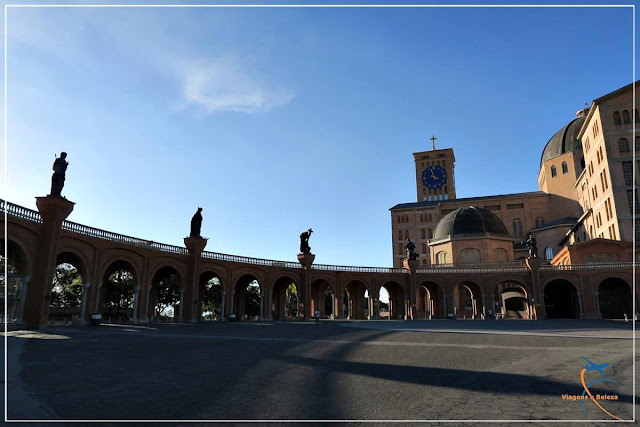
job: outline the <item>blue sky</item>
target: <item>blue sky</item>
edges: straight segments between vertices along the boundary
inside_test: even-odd
[[[203,235],[210,238],[206,250],[272,259],[295,260],[301,231],[315,229],[310,242],[317,263],[390,267],[392,256],[389,208],[399,203],[416,201],[413,153],[430,147],[429,136],[436,134],[438,148],[453,147],[456,157],[456,187],[459,198],[536,190],[540,155],[548,139],[575,116],[584,103],[632,82],[632,11],[628,8],[278,8],[139,9],[127,8],[10,8],[8,12],[7,88],[8,178],[4,199],[35,209],[35,197],[48,194],[54,155],[67,150],[70,163],[63,195],[77,204],[69,220],[145,239],[181,245],[196,207],[203,207]]]

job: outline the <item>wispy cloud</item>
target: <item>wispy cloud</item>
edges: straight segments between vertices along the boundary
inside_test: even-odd
[[[185,67],[183,72],[184,96],[186,102],[202,109],[207,113],[230,111],[249,113],[265,112],[288,103],[295,97],[291,92],[268,88],[266,83],[258,82],[257,77],[251,75],[236,61],[227,58],[205,63],[192,63]]]

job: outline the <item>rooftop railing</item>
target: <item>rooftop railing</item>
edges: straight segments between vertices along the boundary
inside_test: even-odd
[[[137,238],[107,231],[68,221],[63,221],[62,229],[87,236],[139,247],[151,249],[169,253],[185,255],[189,253],[187,248]],[[468,265],[453,265],[449,264],[417,268],[417,274],[442,274],[504,272],[521,272],[529,271],[523,259],[505,262]],[[263,266],[299,269],[303,267],[296,262],[265,259],[226,254],[204,251],[201,258]],[[368,267],[313,264],[311,269],[324,271],[368,273],[396,273],[405,274],[410,272],[403,268]],[[542,265],[539,270],[546,271],[566,271],[600,269],[626,269],[635,267],[633,262],[619,262],[617,263],[573,265]],[[41,223],[42,219],[39,212],[0,199],[0,212],[16,217],[37,223]]]

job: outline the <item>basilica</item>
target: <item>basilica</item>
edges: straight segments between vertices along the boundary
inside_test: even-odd
[[[637,82],[595,99],[588,108],[579,110],[576,117],[553,135],[542,149],[538,179],[539,191],[456,199],[453,148],[436,149],[434,136],[432,150],[414,153],[417,202],[399,204],[391,208],[393,265],[401,268],[405,255],[405,246],[409,238],[416,246],[420,266],[453,266],[523,264],[529,255],[526,242],[530,234],[536,243],[538,258],[551,265],[584,264],[633,261],[633,241],[639,237],[638,230],[633,228],[634,206],[638,213],[638,197],[634,179],[634,169],[640,165],[634,162],[633,151],[640,149],[640,136],[633,136],[633,129],[640,124],[640,116],[631,101]]]

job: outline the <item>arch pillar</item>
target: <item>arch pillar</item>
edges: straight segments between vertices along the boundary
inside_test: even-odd
[[[183,321],[183,315],[186,320],[191,323],[197,322],[198,318],[199,287],[201,254],[207,243],[207,239],[200,237],[189,237],[183,239],[189,253],[189,257],[186,281],[183,285],[184,293],[181,292],[180,313],[180,321]]]
[[[184,320],[183,313],[184,315],[184,310],[185,296],[186,290],[183,286],[183,288],[180,288],[179,292],[180,294],[179,311],[177,319],[178,322],[183,322]],[[175,317],[175,311],[174,313],[174,319]]]
[[[264,297],[265,295],[263,290],[261,289],[259,296],[259,313],[258,320],[263,322],[264,318],[263,314],[264,310]]]
[[[89,291],[91,287],[91,283],[89,282],[84,282],[82,285],[83,290],[82,292],[82,296],[80,314],[80,324],[85,326],[88,322],[87,321],[87,302]]]
[[[141,323],[151,323],[153,319],[153,313],[151,305],[152,284],[149,284],[146,288],[146,301],[143,318],[141,319]]]
[[[27,292],[28,292],[28,285],[31,280],[31,276],[22,276],[22,285],[20,291],[20,298],[18,308],[16,324],[25,324],[24,317],[24,310]]]
[[[62,223],[73,210],[74,204],[63,197],[50,195],[46,197],[36,197],[36,202],[42,221],[42,228],[38,237],[38,250],[35,259],[31,284],[31,290],[26,296],[25,308],[23,317],[28,328],[38,328],[46,326],[48,319],[50,298],[55,268],[58,244]]]
[[[583,303],[582,292],[577,292],[577,293],[579,308],[579,317],[580,319],[584,319],[585,318],[584,314]]]
[[[139,300],[140,290],[143,288],[139,285],[134,286],[134,301],[132,317],[132,323],[137,324],[138,322],[138,316]]]

